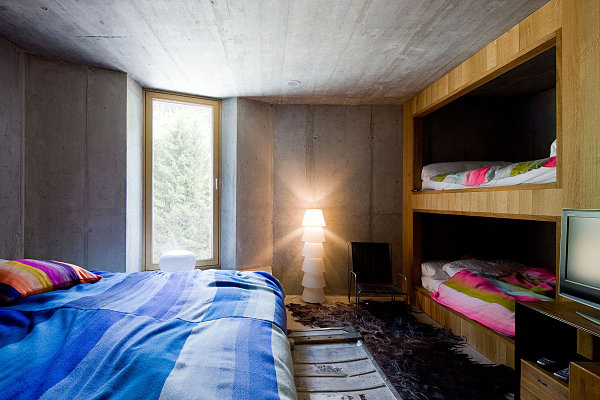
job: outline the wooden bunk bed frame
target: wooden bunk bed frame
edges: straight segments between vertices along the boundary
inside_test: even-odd
[[[426,313],[456,334],[464,336],[469,343],[493,361],[514,367],[514,341],[431,300],[426,289],[420,288],[421,244],[421,213],[432,213],[547,221],[556,222],[557,253],[560,247],[560,217],[562,208],[600,208],[600,152],[600,94],[600,28],[597,23],[600,18],[600,7],[591,0],[551,0],[546,4],[406,103],[403,112],[403,267],[408,278],[416,303]],[[548,184],[433,191],[420,192],[421,154],[421,118],[547,50],[556,45],[556,132],[558,151],[557,182]]]

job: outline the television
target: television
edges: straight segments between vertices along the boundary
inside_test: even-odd
[[[589,312],[577,311],[579,315],[600,325],[600,210],[563,209],[562,214],[559,277],[559,294],[570,299],[583,303],[597,309]]]

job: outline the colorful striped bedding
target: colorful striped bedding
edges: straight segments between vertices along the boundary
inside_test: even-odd
[[[495,278],[481,273],[468,270],[462,270],[445,282],[440,284],[437,291],[431,295],[434,300],[480,323],[505,335],[514,336],[515,328],[515,301],[549,301],[553,300],[556,277],[551,273],[540,268],[531,268],[515,273]]]
[[[556,156],[548,158],[506,165],[496,165],[465,171],[437,175],[423,181],[423,189],[432,189],[436,190],[468,188],[471,187],[503,186],[522,184],[529,184],[548,183],[556,181]]]
[[[135,399],[296,399],[290,350],[286,335],[286,319],[283,291],[278,281],[267,273],[208,270],[170,273],[150,272],[125,274],[94,271],[103,277],[100,281],[28,297],[14,305],[0,308],[0,397],[10,399],[90,399],[94,398]]]

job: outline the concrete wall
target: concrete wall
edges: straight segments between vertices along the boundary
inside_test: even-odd
[[[223,100],[222,152],[221,219],[221,268],[231,269],[255,266],[271,266],[273,259],[273,108],[268,104],[249,100],[232,98]]]
[[[143,112],[142,89],[140,85],[128,76],[127,81],[127,125],[126,198],[126,272],[136,272],[142,270],[143,246],[143,153]]]
[[[23,66],[24,62],[23,53],[15,46],[0,38],[0,92],[0,219],[2,227],[0,231],[0,258],[9,259],[19,258],[23,256],[23,219],[22,164],[23,128],[24,120],[23,116],[24,82]]]
[[[269,266],[273,264],[273,108],[270,104],[248,100],[238,99],[237,169],[237,183],[236,214],[237,226],[236,267]]]
[[[87,268],[96,268],[111,271],[126,271],[126,197],[127,165],[127,76],[123,73],[29,55],[26,57],[25,134],[26,143],[25,152],[25,256],[35,258],[51,258],[79,264]]]
[[[301,223],[304,210],[313,207],[323,209],[326,225],[325,290],[327,294],[347,294],[347,241],[383,241],[392,243],[394,270],[400,272],[401,258],[401,170],[402,106],[334,106],[280,105],[274,109],[274,162],[273,231],[274,249],[273,272],[281,281],[287,293],[302,293]]]
[[[220,221],[221,225],[220,236],[221,269],[235,269],[236,265],[236,253],[237,231],[236,217],[237,171],[237,98],[230,98],[222,101],[222,127],[221,150],[222,154],[221,161],[222,167],[221,174],[222,178],[221,187],[221,200],[220,204],[221,210]]]

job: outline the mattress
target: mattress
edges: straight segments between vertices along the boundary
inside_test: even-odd
[[[27,297],[15,305],[0,308],[0,392],[3,398],[20,399],[81,399],[100,398],[123,399],[296,399],[290,350],[286,335],[286,319],[283,291],[278,281],[267,273],[211,270],[207,271],[196,270],[181,272],[108,273],[93,271],[104,277],[98,282]]]
[[[422,188],[425,190],[438,190],[461,189],[480,187],[511,186],[525,184],[539,184],[556,182],[556,156],[543,159],[511,164],[501,165],[492,165],[469,170],[443,173],[430,177],[425,176],[422,181]]]

